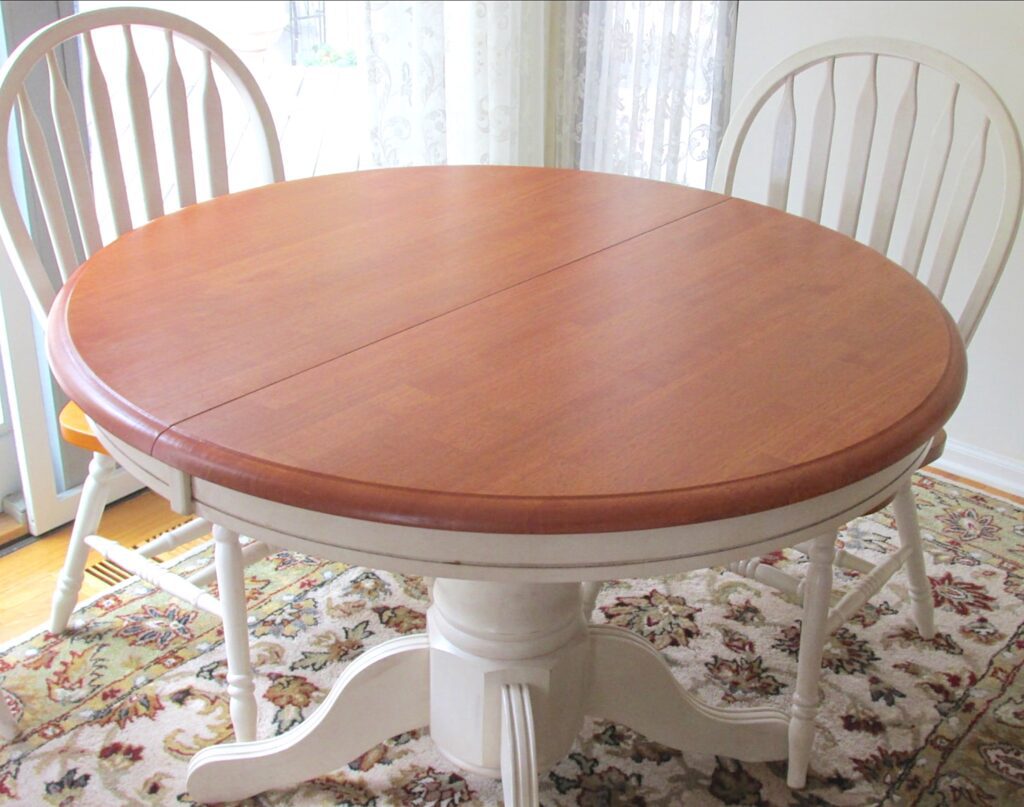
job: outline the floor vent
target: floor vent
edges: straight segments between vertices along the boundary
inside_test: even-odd
[[[102,559],[86,567],[86,573],[94,579],[107,586],[112,587],[132,577],[132,573],[114,562],[106,559]],[[196,540],[170,551],[151,558],[155,563],[160,563],[184,553],[196,546],[206,542],[207,538],[200,538]],[[188,521],[183,521],[178,524],[174,524],[162,531],[151,536],[142,542],[132,545],[130,549],[137,549]]]
[[[130,578],[132,574],[119,565],[109,560],[104,559],[86,568],[86,573],[90,575],[95,579],[106,585],[111,587]]]

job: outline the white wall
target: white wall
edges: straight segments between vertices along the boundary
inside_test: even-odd
[[[816,43],[840,37],[873,35],[910,39],[935,47],[961,60],[987,80],[1008,106],[1019,130],[1024,128],[1024,2],[775,2],[743,0],[739,4],[738,27],[732,104],[734,109],[757,79],[787,55]],[[1020,234],[996,293],[969,350],[969,373],[967,389],[961,406],[946,428],[951,438],[942,464],[949,470],[1024,495],[1024,233]]]

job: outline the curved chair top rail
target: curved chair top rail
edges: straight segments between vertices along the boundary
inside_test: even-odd
[[[249,116],[261,128],[260,169],[265,182],[284,180],[283,162],[271,111],[258,85],[240,58],[221,40],[201,26],[178,15],[154,9],[118,7],[81,13],[60,20],[32,34],[13,52],[0,72],[0,142],[8,142],[15,107],[19,112],[22,142],[56,261],[64,281],[83,259],[102,247],[94,187],[81,126],[54,52],[60,45],[81,35],[85,103],[95,125],[92,147],[98,153],[116,236],[133,228],[124,173],[107,82],[97,57],[91,32],[101,28],[122,28],[126,54],[125,82],[146,219],[151,220],[164,212],[149,93],[132,32],[133,25],[163,29],[167,52],[164,80],[178,199],[181,207],[197,202],[196,185],[186,92],[174,40],[187,42],[203,54],[201,93],[207,189],[210,198],[228,192],[227,154],[221,100],[211,66],[215,64],[230,81]],[[30,301],[36,319],[44,325],[56,290],[21,213],[7,158],[0,161],[0,234]],[[24,84],[32,69],[45,60],[49,83],[49,115],[59,148],[60,164],[56,167],[36,110],[29,100]],[[74,211],[74,221],[66,214],[60,185],[64,183]],[[83,254],[76,254],[76,240]]]
[[[789,199],[796,126],[794,78],[813,67],[826,62],[828,75],[813,111],[806,184],[802,193],[803,216],[820,221],[835,129],[835,61],[846,56],[871,56],[869,73],[857,99],[847,169],[843,182],[837,230],[853,238],[857,234],[878,110],[878,56],[907,60],[913,65],[892,119],[889,150],[885,155],[878,203],[872,219],[867,244],[886,255],[890,247],[896,210],[904,190],[905,172],[918,118],[919,67],[923,65],[952,80],[952,92],[930,138],[928,154],[912,211],[906,244],[897,262],[916,276],[935,220],[937,200],[950,172],[948,163],[956,122],[956,105],[962,88],[981,106],[986,120],[958,170],[954,196],[940,229],[932,237],[938,240],[926,283],[941,300],[960,246],[985,165],[989,129],[996,135],[1002,151],[1004,184],[1001,212],[976,280],[957,321],[965,342],[971,339],[1004,268],[1020,223],[1022,203],[1022,160],[1020,135],[1003,101],[980,75],[958,60],[935,49],[908,41],[875,37],[838,39],[800,51],[779,63],[754,85],[737,109],[722,141],[712,190],[732,194],[738,160],[749,131],[766,103],[781,90],[782,99],[774,128],[767,197],[768,205],[785,210]]]

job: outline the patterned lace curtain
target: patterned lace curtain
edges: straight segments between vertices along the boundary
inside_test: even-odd
[[[703,186],[709,182],[717,144],[728,110],[737,2],[584,1],[553,2],[496,0],[485,2],[416,2],[412,0],[372,1],[365,3],[363,64],[368,88],[369,136],[362,167],[455,163],[550,165],[621,173]]]

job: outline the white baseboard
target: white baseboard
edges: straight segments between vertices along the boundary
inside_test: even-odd
[[[942,457],[934,463],[934,467],[999,489],[1018,496],[1024,496],[1024,462],[992,452],[949,438],[946,443]]]

